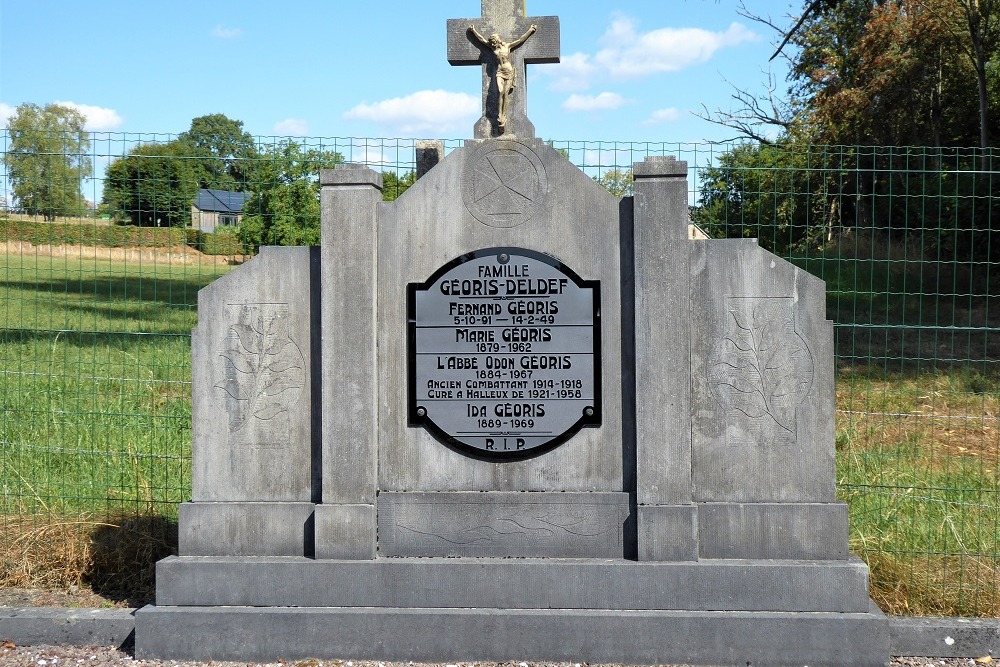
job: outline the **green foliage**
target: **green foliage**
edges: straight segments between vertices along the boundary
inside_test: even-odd
[[[607,171],[599,177],[594,177],[594,180],[607,189],[612,194],[619,197],[633,194],[633,174],[631,169],[625,170],[618,168],[614,168]]]
[[[241,242],[254,249],[262,245],[319,245],[320,235],[319,171],[343,162],[343,156],[336,152],[305,149],[295,141],[287,139],[263,148],[253,168],[256,177],[253,183],[253,193],[242,209],[244,215],[237,233]]]
[[[80,180],[91,175],[91,162],[87,154],[90,144],[88,136],[84,131],[85,117],[75,109],[51,103],[43,108],[27,102],[18,106],[9,122],[10,143],[4,158],[17,206],[32,215],[42,215],[47,220],[54,220],[57,215],[76,216],[86,214],[86,202],[80,192]]]
[[[177,140],[165,144],[145,144],[134,147],[126,157],[116,159],[107,169],[104,191],[104,201],[115,216],[132,224],[147,226],[185,226],[190,220],[191,214],[190,209],[198,190],[197,166],[190,156],[190,148],[187,143]]]
[[[974,263],[1000,261],[1000,230],[993,224],[991,203],[1000,195],[1000,182],[980,173],[977,150],[812,146],[787,139],[772,145],[742,144],[721,155],[716,165],[702,172],[699,206],[692,210],[692,221],[714,238],[733,237],[758,238],[762,246],[782,256],[814,254],[826,243],[847,232],[891,234],[898,243],[918,237],[926,250],[935,254],[938,262],[961,262],[970,268]],[[952,277],[960,285],[971,286],[978,278],[967,270]]]
[[[384,201],[394,201],[416,182],[416,175],[415,171],[409,171],[400,176],[394,171],[382,171],[383,186],[382,195]]]
[[[991,66],[1000,54],[1000,2],[964,0],[839,0],[819,5],[795,33],[793,41],[799,50],[790,56],[791,107],[797,112],[789,131],[796,140],[836,144],[955,146],[990,145],[982,140],[997,135],[1000,106],[990,92],[997,89],[997,69]]]
[[[231,191],[243,191],[248,180],[252,178],[251,170],[258,152],[253,138],[248,132],[243,131],[243,122],[231,119],[222,114],[212,114],[193,119],[189,130],[180,134],[178,139],[191,147],[190,155],[195,158],[195,167],[197,178],[201,188],[213,188]]]
[[[722,155],[717,165],[703,172],[699,206],[692,210],[692,221],[713,238],[757,238],[761,246],[782,255],[805,250],[823,239],[825,216],[837,213],[830,210],[837,199],[831,200],[825,180],[804,169],[809,153],[796,150],[794,146],[743,144]]]
[[[245,246],[236,234],[228,232],[220,232],[210,233],[188,227],[185,231],[187,244],[205,254],[210,255],[237,255],[248,254]]]
[[[72,245],[118,247],[167,247],[185,244],[184,230],[173,228],[154,228],[126,225],[64,224],[25,220],[2,219],[0,223],[0,241],[23,241],[38,245]]]

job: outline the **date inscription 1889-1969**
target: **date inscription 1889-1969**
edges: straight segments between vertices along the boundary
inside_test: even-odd
[[[408,296],[409,360],[409,423],[426,427],[449,444],[500,457],[514,457],[540,453],[563,442],[582,427],[600,425],[600,282],[586,281],[548,255],[519,248],[491,248],[470,253],[442,267],[424,284],[410,284]]]

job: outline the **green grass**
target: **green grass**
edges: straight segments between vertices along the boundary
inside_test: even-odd
[[[196,323],[197,290],[226,271],[228,267],[125,263],[104,260],[28,255],[0,255],[0,323],[0,489],[3,514],[106,512],[124,509],[152,511],[168,516],[176,514],[176,504],[188,499],[190,491],[190,330]]]
[[[838,493],[850,506],[852,551],[862,556],[872,568],[872,594],[884,609],[896,614],[1000,616],[1000,422],[1000,381],[961,368],[918,373],[886,373],[876,367],[841,368],[837,389]]]

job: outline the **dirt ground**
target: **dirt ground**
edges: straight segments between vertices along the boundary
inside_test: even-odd
[[[0,665],[15,667],[75,667],[80,664],[86,667],[208,667],[242,667],[252,663],[210,662],[181,662],[169,660],[135,660],[129,649],[125,650],[103,647],[51,647],[47,646],[19,647],[5,641],[0,649]],[[600,667],[581,663],[544,663],[526,662],[434,664],[420,663],[306,659],[294,661],[281,661],[269,664],[278,667]],[[978,667],[986,663],[964,658],[939,659],[927,658],[893,658],[890,667]],[[688,667],[682,665],[664,666],[665,667]]]

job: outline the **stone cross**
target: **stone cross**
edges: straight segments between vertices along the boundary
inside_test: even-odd
[[[482,0],[482,17],[471,19],[449,19],[447,25],[448,40],[447,53],[451,65],[481,65],[483,86],[483,115],[475,125],[474,136],[479,139],[501,136],[535,137],[534,128],[526,114],[526,65],[538,63],[558,63],[560,59],[560,29],[558,16],[526,17],[525,0]],[[515,83],[504,104],[507,118],[504,126],[500,125],[502,94],[497,75],[498,63],[493,51],[487,46],[481,44],[470,27],[488,40],[494,33],[508,45],[529,33],[532,24],[538,27],[523,43],[510,51],[510,62],[514,69]]]

